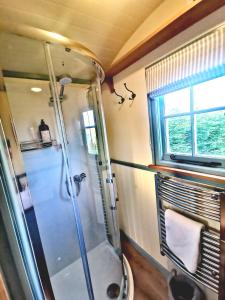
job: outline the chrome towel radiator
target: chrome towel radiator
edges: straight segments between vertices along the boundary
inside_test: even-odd
[[[174,177],[165,176],[159,173],[155,175],[156,192],[158,216],[160,244],[161,254],[166,256],[176,265],[191,278],[209,288],[219,294],[219,300],[225,299],[224,295],[225,285],[225,201],[225,190],[187,180]],[[201,235],[201,261],[195,273],[190,273],[185,267],[181,260],[175,256],[166,244],[166,235],[164,215],[165,209],[170,206],[191,218],[202,218],[203,222],[208,219],[218,222],[220,230],[213,229],[206,226]]]

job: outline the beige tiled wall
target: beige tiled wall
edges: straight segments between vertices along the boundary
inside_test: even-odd
[[[103,90],[104,105],[108,138],[110,149],[110,156],[115,159],[147,166],[152,163],[152,155],[149,122],[147,94],[145,82],[145,68],[140,69],[125,76],[117,79],[115,88],[117,92],[128,99],[131,94],[124,89],[124,83],[126,82],[128,87],[134,91],[137,95],[134,101],[126,100],[122,106],[117,103],[119,99],[113,93],[111,95],[106,85]],[[116,175],[116,181],[118,186],[119,202],[119,219],[121,229],[150,255],[164,266],[167,267],[167,259],[160,254],[155,191],[154,180],[154,173],[143,170],[122,166],[123,165],[113,164],[113,170]]]
[[[161,256],[159,244],[158,225],[156,210],[155,188],[154,183],[154,174],[146,171],[113,164],[113,170],[116,174],[118,179],[117,183],[119,198],[119,217],[121,229],[148,253],[164,266],[167,267],[167,261],[165,257]]]

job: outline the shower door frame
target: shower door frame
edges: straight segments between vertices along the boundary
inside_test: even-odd
[[[64,121],[61,107],[59,95],[57,89],[57,84],[51,54],[50,43],[44,43],[44,47],[49,75],[50,83],[52,92],[54,109],[57,126],[58,131],[61,144],[67,181],[68,185],[69,196],[72,203],[74,216],[75,225],[77,234],[82,263],[85,277],[88,294],[90,300],[95,300],[89,265],[87,255],[86,247],[85,243],[83,230],[81,222],[81,218],[78,205],[76,193],[73,183],[73,178],[71,172],[71,167],[70,167],[68,151],[66,134]]]
[[[5,217],[7,221],[15,249],[21,256],[21,265],[23,268],[23,272],[22,276],[28,281],[23,284],[27,284],[27,288],[29,286],[33,299],[38,300],[44,300],[44,289],[40,277],[33,248],[28,231],[25,216],[23,212],[21,214],[22,208],[17,202],[19,193],[13,166],[9,151],[7,147],[7,143],[5,134],[2,123],[0,118],[0,178],[2,191],[5,197],[4,208]]]
[[[73,182],[73,178],[69,161],[69,152],[67,144],[67,140],[63,114],[58,91],[57,86],[57,82],[52,59],[50,44],[45,42],[44,44],[45,53],[53,99],[54,108],[57,126],[62,147],[63,158],[65,162],[66,171],[66,175],[68,183],[68,190],[70,194],[70,198],[72,202],[76,228],[82,262],[89,298],[91,300],[95,300],[94,294],[86,247],[85,242],[81,218],[75,188]],[[106,188],[108,191],[108,195],[109,199],[108,204],[109,205],[107,213],[109,214],[112,237],[112,246],[115,250],[120,258],[121,262],[122,277],[121,280],[121,291],[120,295],[122,298],[124,287],[123,281],[124,272],[124,268],[120,242],[120,234],[118,225],[116,200],[114,191],[112,171],[111,168],[109,152],[107,141],[106,129],[103,108],[101,94],[101,70],[93,59],[92,62],[96,72],[96,80],[91,85],[92,94],[94,106],[97,114],[97,120],[98,132],[101,135],[100,140],[101,145],[100,153],[100,157],[105,159],[103,166],[105,166],[107,171],[106,178],[102,178],[106,183]]]
[[[117,206],[115,194],[114,189],[114,182],[112,174],[111,164],[107,140],[105,120],[104,115],[102,102],[101,89],[101,84],[99,71],[96,66],[96,71],[97,77],[95,83],[91,85],[93,101],[95,106],[97,122],[96,123],[98,128],[97,131],[101,136],[100,140],[103,140],[103,142],[100,146],[101,157],[104,157],[104,162],[102,163],[102,167],[107,169],[107,175],[105,179],[104,177],[106,183],[106,187],[109,192],[110,203],[109,211],[105,212],[109,215],[110,220],[106,220],[113,224],[107,224],[111,225],[112,241],[112,245],[118,252],[121,248],[120,241],[120,233],[118,225],[117,212]],[[116,254],[121,254],[120,252]],[[123,262],[121,266],[123,267]],[[111,212],[111,217],[110,215]]]
[[[111,217],[113,229],[113,237],[112,242],[114,249],[116,249],[117,254],[120,258],[121,262],[122,274],[121,286],[119,299],[124,299],[124,295],[127,295],[127,273],[125,265],[124,257],[121,250],[120,233],[117,210],[117,200],[115,191],[113,175],[110,158],[109,151],[105,119],[102,99],[101,88],[101,70],[99,70],[98,66],[94,63],[96,71],[97,76],[96,81],[96,88],[92,87],[93,96],[95,105],[97,111],[97,115],[99,128],[100,133],[103,140],[102,150],[105,161],[105,165],[107,169],[107,176],[106,181],[109,192],[110,198],[110,205]]]
[[[51,87],[52,89],[54,107],[56,120],[62,147],[62,151],[65,163],[66,174],[68,181],[68,189],[71,196],[71,200],[73,205],[76,229],[80,248],[80,252],[83,266],[83,271],[85,276],[88,294],[90,300],[95,300],[94,295],[90,272],[83,232],[79,209],[77,203],[77,199],[70,171],[66,138],[63,116],[62,114],[59,96],[57,90],[57,85],[51,56],[50,45],[49,43],[44,41],[48,38],[35,38],[43,43],[45,51],[46,60],[48,68]],[[99,64],[91,55],[84,55],[88,57],[95,67],[97,77],[95,89],[95,101],[98,118],[101,122],[99,125],[100,130],[103,141],[102,149],[104,153],[105,165],[107,168],[107,180],[108,178],[107,186],[109,190],[110,197],[109,202],[112,206],[112,210],[108,212],[112,214],[112,221],[114,230],[113,232],[114,238],[113,245],[116,250],[120,248],[118,223],[117,223],[116,203],[114,194],[113,181],[106,135],[105,124],[101,96],[101,81],[104,77],[104,73]],[[35,273],[41,286],[41,283],[38,270]],[[29,34],[23,33],[20,35],[30,38]],[[125,286],[121,284],[121,292]],[[39,289],[44,293],[42,285]],[[123,270],[123,264],[121,259],[121,267]],[[60,42],[59,44],[66,46],[68,46]],[[32,243],[28,238],[28,243]],[[32,278],[28,274],[29,280]],[[74,50],[72,45],[72,50]],[[122,281],[123,283],[123,276]]]

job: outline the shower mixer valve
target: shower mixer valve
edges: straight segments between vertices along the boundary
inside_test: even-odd
[[[85,177],[86,179],[86,174],[84,173],[79,174],[81,175],[75,175],[73,178],[74,182],[76,186],[76,196],[79,196],[81,189],[81,183],[84,179]]]

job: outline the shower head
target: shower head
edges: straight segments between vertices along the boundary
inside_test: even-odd
[[[59,82],[62,86],[72,83],[72,79],[70,75],[66,74],[62,74],[64,75],[60,75],[59,78]]]
[[[59,96],[60,100],[63,100],[64,98],[64,86],[68,84],[72,83],[72,77],[70,75],[66,74],[63,74],[59,76],[59,82],[61,86]]]

